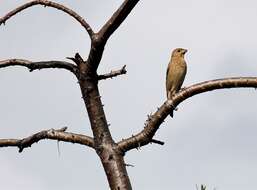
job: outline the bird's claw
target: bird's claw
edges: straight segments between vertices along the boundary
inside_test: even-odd
[[[181,91],[185,90],[187,87],[183,87],[179,90]]]

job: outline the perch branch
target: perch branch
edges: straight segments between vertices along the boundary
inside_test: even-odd
[[[93,138],[83,135],[65,132],[67,130],[67,126],[57,130],[53,129],[45,130],[42,131],[32,135],[26,138],[20,139],[0,139],[0,147],[7,147],[12,146],[17,147],[19,148],[19,152],[22,152],[24,148],[30,147],[32,144],[36,143],[41,140],[45,139],[49,139],[61,141],[68,142],[76,143],[88,146],[92,148],[94,148],[94,142]]]
[[[62,61],[48,61],[32,62],[27,60],[19,59],[10,59],[6,60],[0,61],[0,68],[2,68],[10,66],[24,66],[28,68],[30,72],[38,69],[55,68],[59,68],[68,70],[75,74],[76,74],[76,66],[70,63]]]
[[[3,24],[10,18],[16,14],[26,9],[35,5],[40,5],[52,7],[60,10],[68,14],[79,22],[85,29],[86,29],[91,39],[94,33],[92,29],[88,23],[78,14],[74,11],[68,8],[63,5],[53,2],[45,0],[35,0],[30,2],[29,2],[22,5],[11,11],[4,16],[5,17],[0,18],[0,25]]]
[[[195,84],[180,91],[171,98],[173,99],[165,101],[161,107],[152,115],[148,119],[143,130],[137,134],[129,138],[122,140],[117,145],[125,152],[138,147],[146,145],[151,142],[153,137],[166,117],[173,111],[175,107],[185,100],[195,95],[206,92],[219,89],[234,88],[239,88],[248,87],[257,88],[257,77],[238,77],[236,78],[227,78],[207,81],[201,83]]]
[[[126,69],[126,65],[124,65],[121,69],[116,71],[112,71],[109,73],[101,75],[98,75],[98,80],[102,80],[115,77],[121,75],[126,74],[127,73]]]

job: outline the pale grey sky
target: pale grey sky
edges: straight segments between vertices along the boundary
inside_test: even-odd
[[[165,100],[165,73],[171,50],[177,47],[183,47],[189,50],[187,55],[188,71],[185,81],[186,86],[194,83],[211,79],[234,76],[257,76],[257,28],[255,24],[257,16],[257,2],[253,0],[194,0],[183,1],[163,0],[159,2],[150,0],[139,2],[127,19],[108,41],[98,73],[103,73],[127,65],[128,75],[101,82],[100,89],[106,113],[115,140],[130,136],[141,130],[148,114],[155,111]],[[166,142],[164,146],[152,145],[126,153],[125,161],[136,166],[127,169],[134,189],[147,190],[154,190],[158,189],[195,190],[195,184],[207,184],[209,189],[226,190],[256,189],[257,163],[257,128],[256,123],[257,91],[253,89],[234,89],[230,90],[221,90],[196,96],[182,103],[175,114],[174,119],[168,118],[157,133],[157,138]],[[0,138],[10,138],[25,137],[40,130],[68,126],[70,131],[83,133],[91,135],[88,119],[76,80],[71,73],[61,70],[47,70],[31,72],[24,68],[15,67],[0,69]],[[100,162],[94,151],[82,146],[60,142],[61,156],[58,156],[57,145],[55,141],[46,140],[32,146],[19,155],[17,148],[0,148],[0,155],[0,189],[11,190],[32,190],[107,189],[108,184]],[[63,13],[54,9],[37,6],[20,13],[8,21],[6,26],[0,26],[0,59],[19,58],[34,60],[62,60],[78,52],[86,58],[90,45],[88,35],[74,20]],[[100,28],[122,2],[121,0],[88,0],[84,1],[59,0],[59,2],[75,10],[88,21],[95,30]],[[0,16],[28,1],[20,0],[0,0]]]

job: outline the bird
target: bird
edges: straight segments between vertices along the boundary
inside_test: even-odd
[[[169,62],[166,74],[166,87],[167,99],[171,99],[173,95],[174,95],[180,90],[185,78],[187,71],[187,65],[184,57],[185,53],[186,55],[187,49],[181,48],[177,48],[173,50],[171,55],[170,62]],[[170,113],[170,116],[173,117],[173,113],[174,112]]]

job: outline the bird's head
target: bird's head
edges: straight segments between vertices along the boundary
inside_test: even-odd
[[[184,56],[187,51],[187,49],[179,48],[175,48],[177,49],[174,49],[172,53],[172,57],[180,57],[184,58]]]

